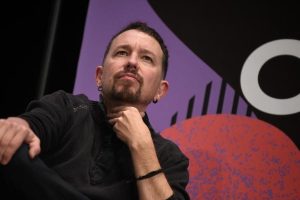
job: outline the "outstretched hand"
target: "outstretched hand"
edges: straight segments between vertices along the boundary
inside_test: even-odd
[[[8,164],[12,157],[20,146],[24,143],[28,144],[29,146],[29,155],[32,159],[33,158],[40,153],[41,148],[40,147],[40,140],[33,132],[26,121],[20,118],[14,117],[10,117],[12,118],[4,119],[0,119],[0,162],[3,166],[4,165]]]

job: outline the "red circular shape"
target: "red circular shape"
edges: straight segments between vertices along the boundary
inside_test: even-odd
[[[164,130],[161,134],[178,144],[180,148],[190,160],[189,172],[190,174],[190,180],[187,189],[192,199],[226,199],[230,200],[235,199],[276,199],[280,200],[287,199],[300,199],[300,154],[298,149],[294,143],[280,130],[272,125],[260,120],[244,116],[222,114],[218,115],[208,115],[196,117],[186,120]]]

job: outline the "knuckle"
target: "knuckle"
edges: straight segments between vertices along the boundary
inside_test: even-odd
[[[16,144],[14,141],[11,141],[11,142],[7,144],[6,150],[5,153],[8,154],[10,153],[8,152],[10,152],[15,148]]]
[[[25,133],[29,133],[29,129],[27,127],[21,126],[20,129],[20,131]]]

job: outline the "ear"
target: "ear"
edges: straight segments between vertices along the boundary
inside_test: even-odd
[[[159,87],[156,96],[155,94],[155,99],[158,100],[159,100],[166,95],[169,89],[169,85],[168,81],[164,80],[162,80]]]
[[[96,83],[98,87],[101,85],[103,71],[103,67],[101,66],[97,66],[96,69]]]

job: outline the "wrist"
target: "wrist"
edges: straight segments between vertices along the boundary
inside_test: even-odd
[[[140,176],[137,177],[136,180],[139,181],[146,179],[151,178],[161,173],[163,173],[163,169],[161,168],[159,168],[159,169],[151,171],[144,175]]]
[[[129,148],[132,153],[139,153],[151,151],[154,149],[154,145],[151,137],[147,137],[142,138],[137,138],[136,140],[132,140],[128,145]]]

